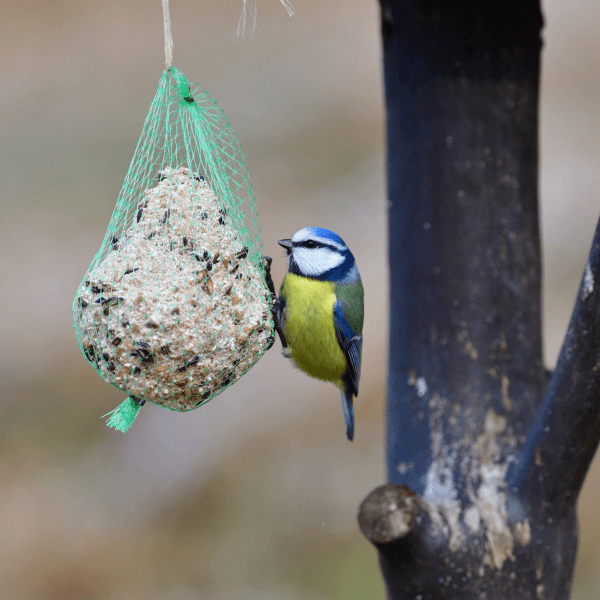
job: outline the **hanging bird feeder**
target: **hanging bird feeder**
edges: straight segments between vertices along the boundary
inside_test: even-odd
[[[266,285],[257,211],[247,168],[235,132],[215,101],[195,84],[191,86],[183,73],[171,65],[168,8],[164,0],[167,67],[160,80],[136,150],[103,241],[77,290],[73,310],[77,340],[85,358],[103,379],[128,394],[126,401],[111,413],[107,424],[125,432],[146,400],[175,411],[189,411],[208,402],[247,372],[273,343],[274,328],[271,312],[272,297]]]

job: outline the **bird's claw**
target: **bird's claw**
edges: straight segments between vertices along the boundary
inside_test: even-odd
[[[265,262],[265,279],[269,290],[274,298],[277,298],[274,285],[271,274],[271,270],[272,258],[267,256],[262,257]]]
[[[265,280],[272,297],[271,310],[275,328],[284,349],[288,347],[279,319],[279,314],[280,302],[276,294],[271,272],[272,257],[264,256],[262,257],[265,262]]]

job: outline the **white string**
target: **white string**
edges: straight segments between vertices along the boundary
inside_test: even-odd
[[[165,51],[165,56],[166,66],[167,70],[170,70],[172,66],[172,57],[173,45],[171,29],[171,25],[169,9],[169,0],[162,0],[162,4],[164,25]]]
[[[280,0],[282,4],[288,13],[288,14],[291,18],[295,13],[295,11],[290,1],[288,0]]]
[[[243,37],[245,29],[247,17],[247,10],[249,11],[253,24],[253,33],[256,28],[257,20],[257,5],[256,0],[243,0],[242,10],[236,34]],[[295,13],[295,11],[290,1],[291,0],[280,0],[281,3],[287,11],[289,16],[292,17]]]
[[[242,10],[238,24],[238,28],[236,32],[236,36],[244,35],[247,18],[247,10],[248,0],[243,0]],[[256,0],[252,1],[249,6],[250,15],[253,21],[253,33],[256,27],[257,17],[257,9]]]

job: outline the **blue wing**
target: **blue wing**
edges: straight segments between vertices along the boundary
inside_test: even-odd
[[[337,300],[333,311],[336,336],[338,341],[347,361],[347,370],[343,377],[344,383],[350,383],[350,391],[354,396],[358,396],[358,389],[360,377],[362,344],[362,335],[353,332],[344,314],[342,306],[339,300]]]

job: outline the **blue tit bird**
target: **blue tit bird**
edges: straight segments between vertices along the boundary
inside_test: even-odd
[[[284,355],[292,360],[297,367],[312,377],[332,382],[340,389],[347,436],[350,441],[354,436],[353,397],[358,395],[362,349],[362,332],[364,313],[364,290],[354,257],[342,239],[330,230],[314,227],[307,227],[297,232],[289,239],[278,240],[278,244],[285,248],[289,263],[288,271],[282,282],[276,315],[283,346]]]

